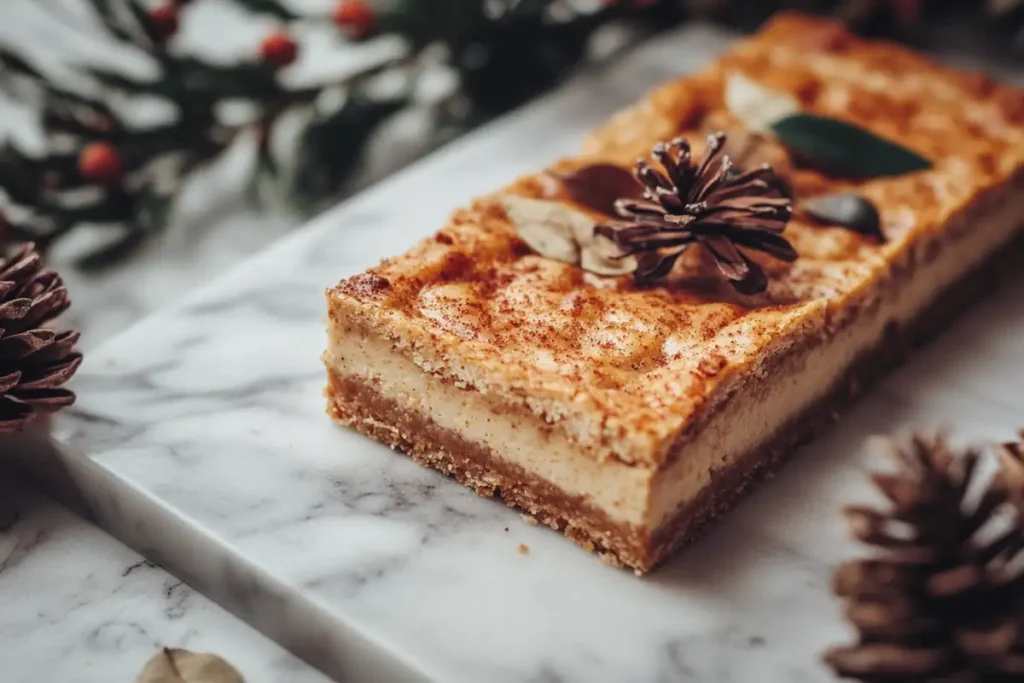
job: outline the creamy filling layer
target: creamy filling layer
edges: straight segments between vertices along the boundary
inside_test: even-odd
[[[891,322],[908,324],[933,301],[934,297],[972,271],[1005,244],[1024,226],[1024,197],[1011,196],[1001,206],[983,216],[984,230],[969,224],[947,243],[934,259],[915,268],[899,286],[887,290],[878,306],[857,316],[821,345],[806,349],[787,358],[766,382],[758,378],[742,386],[692,438],[678,444],[681,451],[655,480],[649,520],[652,526],[658,526],[694,497],[708,484],[714,471],[725,467],[768,440],[789,421],[825,397],[835,388],[858,357],[883,342],[886,328]]]
[[[724,468],[768,440],[788,422],[828,395],[857,357],[881,343],[889,322],[908,322],[929,304],[935,295],[960,279],[1012,238],[1020,226],[1024,200],[1012,196],[997,209],[990,205],[984,218],[984,229],[950,230],[950,238],[933,260],[919,264],[905,281],[885,292],[880,303],[858,314],[821,345],[793,352],[777,365],[770,378],[752,377],[719,406],[714,415],[678,444],[679,452],[661,472],[626,464],[613,459],[599,461],[582,452],[554,428],[539,419],[423,372],[416,364],[393,351],[390,343],[337,325],[329,330],[329,351],[325,362],[339,375],[356,377],[373,384],[381,394],[486,448],[499,457],[604,510],[613,521],[654,529],[706,488],[714,471]]]
[[[395,353],[388,342],[377,338],[370,338],[336,327],[330,331],[330,343],[326,363],[340,376],[359,378],[372,384],[380,393],[403,407],[428,417],[440,427],[460,434],[465,440],[485,446],[499,457],[550,482],[568,494],[581,496],[616,520],[639,525],[643,523],[653,471],[612,460],[601,462],[580,452],[567,439],[537,417],[503,406],[472,390],[459,388],[423,371],[411,361]]]

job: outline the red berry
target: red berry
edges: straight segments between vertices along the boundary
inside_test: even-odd
[[[333,22],[350,37],[357,40],[364,38],[371,33],[376,22],[376,15],[372,7],[363,0],[341,0],[333,14]]]
[[[179,27],[179,20],[178,7],[173,4],[163,5],[152,9],[147,13],[155,34],[156,39],[160,41],[166,40],[174,35],[177,31]]]
[[[298,53],[298,47],[294,39],[288,33],[280,32],[271,35],[264,39],[261,48],[261,56],[264,61],[276,67],[286,67],[296,60]]]
[[[121,156],[117,150],[106,142],[89,143],[81,152],[78,159],[78,165],[79,171],[84,178],[93,182],[105,184],[114,184],[120,180],[123,169],[123,164]]]

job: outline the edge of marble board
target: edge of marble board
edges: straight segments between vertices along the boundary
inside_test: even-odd
[[[92,458],[71,445],[54,443],[43,431],[6,441],[0,448],[17,454],[17,461],[63,501],[97,520],[105,529],[217,601],[307,661],[340,680],[425,680],[426,676],[402,658],[401,650],[370,638],[367,633],[326,610],[284,582],[266,574],[204,530]],[[273,263],[273,257],[309,241],[316,233],[333,228],[357,200],[381,195],[441,160],[460,156],[479,141],[527,116],[536,116],[565,94],[563,89],[457,141],[355,197],[245,261],[211,283],[194,290],[168,309],[173,310],[205,299],[225,283],[237,283]],[[657,54],[660,44],[679,40],[684,35],[703,32],[700,27],[690,27],[655,41],[651,52]],[[662,75],[681,73],[712,56],[709,52]],[[590,80],[592,74],[583,74],[568,85],[579,88]],[[165,548],[173,548],[175,552],[163,552],[148,541],[156,535]],[[715,31],[718,50],[732,36]],[[159,311],[137,324],[150,325],[162,316]],[[133,326],[111,341],[137,335]],[[93,355],[104,358],[104,344]],[[424,226],[425,234],[437,226]]]
[[[238,553],[225,552],[223,543],[94,459],[72,444],[62,443],[48,424],[29,432],[0,439],[0,459],[12,464],[64,504],[97,523],[103,529],[186,582],[309,663],[339,680],[425,681],[430,680],[395,647],[379,641],[303,596],[300,591],[261,571]],[[465,155],[484,140],[536,118],[574,92],[607,78],[605,85],[613,90],[622,86],[613,74],[628,70],[631,60],[649,61],[668,48],[676,59],[646,65],[661,72],[645,84],[629,83],[634,92],[623,96],[615,111],[667,78],[690,71],[709,61],[737,37],[736,33],[697,23],[660,36],[633,49],[619,61],[600,69],[583,70],[559,89],[464,136],[328,210],[288,236],[265,247],[210,282],[194,288],[177,302],[139,320],[97,348],[90,357],[103,358],[105,349],[171,311],[205,299],[225,283],[234,282],[256,272],[277,253],[311,240],[314,234],[335,228],[353,205],[383,195],[441,162]],[[692,43],[688,60],[679,61],[679,49],[671,46],[681,39]],[[163,547],[176,547],[182,552],[165,552],[151,544],[154,537],[161,538]],[[421,237],[435,231],[438,225],[424,225]],[[204,577],[212,575],[221,577],[215,586]],[[349,268],[353,273],[370,263]],[[320,619],[311,622],[310,615],[320,615]],[[343,266],[337,276],[347,275]]]
[[[327,611],[285,582],[263,573],[235,549],[225,547],[222,542],[104,466],[52,440],[43,429],[0,441],[8,457],[18,457],[23,469],[30,471],[64,501],[83,509],[111,533],[210,597],[312,665],[339,680],[433,681],[400,658],[398,649],[372,641],[362,629],[348,626],[338,613]],[[1024,305],[1018,294],[1024,284],[1024,275],[1018,275],[1003,285],[996,299],[974,308],[933,345],[915,356],[915,360],[893,375],[855,408],[830,434],[818,440],[819,446],[847,442],[857,419],[854,413],[879,412],[895,399],[897,408],[912,394],[925,401],[925,414],[949,414],[964,401],[976,401],[975,387],[958,385],[980,363],[990,363],[987,352],[995,351],[986,342],[965,350],[993,333],[1006,342],[1000,319],[1005,312],[1024,325]],[[993,434],[1015,424],[1006,407],[982,400],[999,414],[969,427],[970,437]],[[774,497],[797,494],[798,482],[792,476],[776,484]],[[933,372],[952,359],[961,367],[954,372]],[[939,389],[938,405],[927,405],[931,389]],[[809,468],[806,456],[801,466],[794,462],[792,468]],[[1011,356],[1018,364],[1024,355],[1018,351]],[[152,545],[151,538],[158,537],[163,550]],[[984,322],[981,335],[976,334],[979,320]],[[863,438],[865,431],[853,429]],[[205,579],[213,575],[213,586]],[[931,374],[942,375],[933,382]]]
[[[419,683],[429,680],[406,660],[398,649],[377,641],[362,630],[331,614],[297,590],[247,562],[243,555],[225,550],[224,544],[117,473],[51,438],[44,428],[0,439],[0,455],[57,499],[224,608],[311,665],[339,681],[374,680]],[[215,583],[207,579],[208,575],[218,577]]]

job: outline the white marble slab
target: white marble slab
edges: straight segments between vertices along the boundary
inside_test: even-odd
[[[865,435],[954,420],[961,438],[1008,438],[1022,421],[1024,368],[1022,282],[1018,279],[865,401],[827,438],[819,440],[677,560],[645,580],[607,567],[555,533],[522,523],[517,514],[328,421],[322,400],[323,288],[430,233],[469,195],[486,190],[575,149],[580,134],[657,82],[711,58],[726,42],[720,34],[692,27],[647,45],[609,72],[583,76],[555,95],[458,143],[348,203],[199,292],[132,328],[91,354],[76,382],[81,402],[57,424],[59,448],[30,456],[26,443],[7,453],[64,480],[56,487],[85,506],[104,526],[339,680],[536,681],[827,681],[818,656],[825,646],[848,636],[827,588],[832,564],[854,550],[843,538],[839,504],[866,491],[860,471]]]
[[[0,471],[0,659],[4,683],[131,683],[152,655],[164,647],[181,647],[201,652],[218,652],[242,672],[248,683],[329,683],[326,677],[258,633],[179,580],[35,490],[21,478]]]

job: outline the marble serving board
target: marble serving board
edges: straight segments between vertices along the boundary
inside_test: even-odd
[[[80,403],[54,423],[55,446],[28,437],[4,451],[44,477],[62,497],[87,509],[104,527],[338,680],[480,682],[829,681],[819,656],[825,647],[851,637],[828,590],[833,565],[858,551],[845,537],[839,506],[869,493],[863,474],[866,436],[949,422],[961,440],[1006,439],[1024,422],[1024,280],[1017,278],[864,400],[827,436],[802,449],[791,464],[668,565],[645,579],[609,567],[553,531],[524,523],[520,515],[329,421],[323,400],[324,289],[433,232],[467,198],[575,150],[583,133],[660,81],[703,64],[726,46],[729,37],[697,26],[666,36],[631,53],[609,70],[581,75],[557,93],[455,144],[331,212],[298,233],[91,353],[75,382]]]

